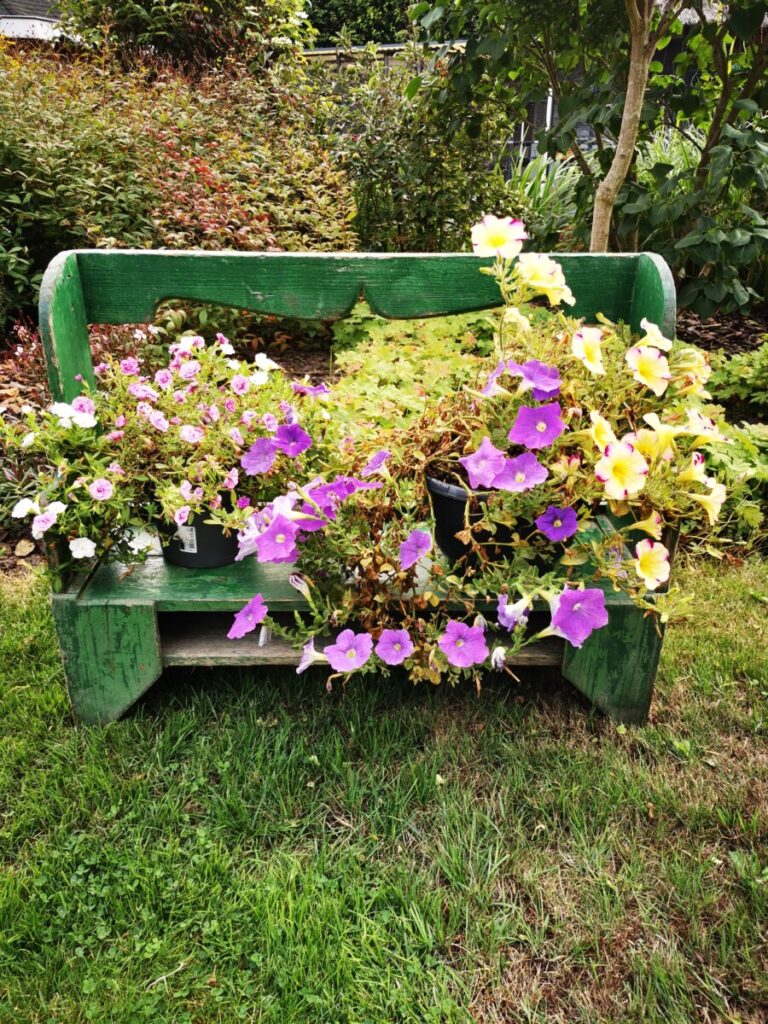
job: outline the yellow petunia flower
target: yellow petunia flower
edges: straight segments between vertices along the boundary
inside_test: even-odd
[[[657,449],[655,456],[669,462],[673,458],[676,449],[675,438],[686,433],[686,428],[662,422],[656,412],[644,414],[643,419],[652,429]]]
[[[640,530],[648,534],[656,540],[661,540],[663,531],[663,518],[658,512],[654,510],[643,520],[638,521],[633,524],[633,529]]]
[[[589,433],[598,449],[603,452],[608,445],[616,442],[617,438],[609,422],[596,411],[590,411],[590,419],[593,425]]]
[[[594,375],[604,375],[601,347],[603,332],[599,328],[583,327],[575,332],[571,340],[571,351]]]
[[[498,256],[504,259],[511,259],[515,257],[521,252],[523,241],[528,238],[523,222],[510,217],[498,218],[492,215],[485,215],[482,220],[473,226],[471,230],[471,240],[475,255],[484,257]]]
[[[727,497],[727,492],[725,486],[710,477],[705,479],[705,484],[710,490],[710,494],[694,494],[686,491],[687,496],[703,506],[709,518],[710,525],[714,525],[719,517],[721,508]]]
[[[704,387],[713,371],[705,354],[694,348],[686,347],[680,352],[674,361],[674,375],[673,379],[677,393],[683,395],[694,395],[705,398],[712,398]]]
[[[605,484],[605,493],[608,498],[620,500],[638,493],[643,489],[648,471],[648,466],[642,455],[629,443],[623,441],[607,445],[602,458],[595,465],[595,474],[598,480]]]
[[[552,306],[565,302],[570,305],[575,305],[575,299],[570,289],[567,285],[561,266],[549,257],[543,254],[535,253],[524,253],[519,258],[516,268],[518,279],[534,293],[544,295]]]
[[[511,306],[506,308],[503,317],[504,323],[512,325],[521,331],[525,332],[530,330],[530,320],[524,315],[520,311],[517,307]]]
[[[693,443],[693,447],[718,442],[728,443],[729,439],[719,431],[713,419],[705,416],[696,409],[686,408],[688,423],[685,433],[689,436],[695,435]]]
[[[666,390],[671,376],[667,359],[658,349],[648,346],[635,346],[627,351],[625,359],[632,370],[634,379],[652,390],[657,396],[661,396]]]
[[[690,465],[678,474],[677,481],[681,483],[688,482],[706,483],[706,476],[705,457],[699,452],[695,451],[692,453]]]
[[[643,318],[640,325],[645,334],[641,340],[641,344],[651,346],[664,351],[668,351],[673,347],[673,342],[662,334],[659,327],[645,318]]]
[[[664,545],[645,538],[636,545],[635,552],[634,568],[643,581],[648,590],[654,590],[669,579],[670,571],[669,551]]]

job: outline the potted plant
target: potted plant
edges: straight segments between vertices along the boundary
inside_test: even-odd
[[[228,339],[220,334],[211,346],[197,335],[185,335],[169,347],[169,361],[153,373],[144,372],[141,358],[109,359],[95,367],[97,386],[68,403],[56,402],[40,414],[29,412],[22,437],[14,427],[6,428],[7,439],[37,454],[41,464],[38,496],[18,502],[11,514],[31,518],[32,535],[59,551],[56,563],[61,573],[91,558],[129,562],[142,559],[159,536],[166,558],[180,565],[199,568],[217,566],[233,561],[237,554],[237,532],[253,510],[281,494],[294,476],[309,474],[323,458],[321,437],[331,429],[320,403],[327,390],[289,382],[272,361],[258,353],[252,364],[236,358]]]
[[[472,233],[476,253],[497,257],[492,268],[503,302],[496,331],[496,351],[481,378],[468,380],[455,394],[430,403],[413,431],[388,433],[386,449],[373,436],[347,448],[347,464],[334,474],[293,481],[289,491],[249,518],[240,536],[242,554],[293,565],[291,581],[306,599],[307,610],[289,627],[273,618],[259,593],[238,613],[229,635],[237,639],[268,618],[276,631],[304,647],[299,672],[314,662],[329,664],[333,674],[378,671],[402,664],[413,680],[450,681],[489,667],[501,668],[523,646],[554,635],[577,647],[608,622],[605,589],[620,588],[651,615],[669,616],[680,598],[673,590],[666,594],[674,533],[708,529],[716,522],[726,491],[708,467],[708,448],[725,440],[705,403],[709,368],[702,353],[667,340],[656,325],[644,322],[641,337],[606,320],[589,325],[530,302],[545,299],[553,307],[573,301],[557,262],[538,254],[519,254],[525,231],[520,221],[487,217]],[[459,526],[442,524],[439,498],[449,498],[460,509]],[[460,548],[441,558],[433,538],[446,548],[455,540]]]

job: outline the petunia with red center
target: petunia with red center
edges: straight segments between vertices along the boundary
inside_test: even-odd
[[[492,486],[497,489],[513,492],[522,492],[532,489],[545,481],[548,476],[548,471],[531,452],[527,452],[519,456],[509,459],[505,459],[502,469],[492,482]]]
[[[375,648],[376,655],[389,666],[401,665],[413,652],[414,646],[408,631],[404,629],[384,629]]]
[[[324,396],[330,394],[330,389],[327,384],[323,383],[316,386],[308,385],[297,382],[291,382],[291,388],[293,393],[313,398]]]
[[[240,464],[247,475],[251,476],[267,472],[271,469],[276,457],[278,449],[274,441],[270,438],[258,438],[251,446],[245,454],[241,457]]]
[[[484,437],[477,451],[470,455],[459,459],[459,463],[464,467],[468,475],[470,486],[474,488],[491,486],[493,479],[503,469],[505,461],[504,453],[495,447],[488,437]]]
[[[401,543],[399,549],[400,565],[402,570],[406,570],[412,567],[417,561],[431,550],[432,544],[432,539],[430,534],[426,531],[415,529],[409,535],[406,540]]]
[[[519,409],[515,422],[508,435],[510,441],[520,444],[529,449],[537,449],[547,447],[565,431],[565,424],[561,417],[561,407],[556,401],[547,405],[536,407],[523,406]]]
[[[255,538],[254,543],[256,549],[257,561],[261,563],[292,563],[296,561],[298,554],[296,539],[299,529],[298,525],[281,515],[277,514],[265,531]]]
[[[574,535],[578,528],[578,518],[576,513],[570,506],[560,509],[554,506],[549,506],[535,521],[537,528],[552,542],[559,542],[567,539]]]
[[[233,623],[227,635],[229,639],[241,638],[251,631],[262,622],[268,613],[268,607],[264,602],[261,594],[257,594],[235,615]]]
[[[367,633],[355,633],[350,629],[346,629],[339,634],[335,643],[324,648],[324,653],[332,668],[337,672],[350,672],[359,668],[367,662],[373,650],[373,638]]]
[[[480,626],[471,627],[456,620],[449,620],[445,632],[438,641],[438,645],[448,661],[453,667],[466,668],[483,663],[489,656],[489,652],[483,630]]]
[[[312,439],[309,434],[300,427],[298,423],[280,425],[276,431],[274,443],[278,448],[291,458],[295,458],[312,446]]]
[[[565,639],[574,647],[581,648],[584,642],[594,630],[601,628],[608,623],[608,614],[605,604],[605,595],[601,589],[567,589],[550,601],[551,619],[550,629],[552,633]]]

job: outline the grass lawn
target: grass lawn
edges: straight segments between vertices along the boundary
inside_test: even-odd
[[[0,1022],[295,1022],[361,1024],[530,1021],[545,1024],[732,1022],[763,1024],[768,1018],[768,609],[755,595],[768,595],[768,563],[755,560],[735,569],[709,562],[683,568],[678,577],[695,595],[690,621],[669,631],[650,726],[616,729],[558,681],[532,680],[530,688],[492,679],[482,693],[361,684],[326,695],[322,678],[234,671],[169,672],[132,715],[104,729],[72,727],[43,587],[17,578],[0,585]]]

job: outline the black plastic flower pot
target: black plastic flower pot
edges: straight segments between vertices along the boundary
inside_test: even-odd
[[[427,476],[426,485],[430,494],[435,524],[435,541],[441,552],[450,560],[455,562],[469,554],[472,547],[455,536],[466,528],[465,516],[468,500],[470,503],[468,518],[470,525],[479,521],[483,515],[483,506],[494,491],[474,491],[468,496],[464,488]],[[513,534],[508,527],[498,526],[494,535],[484,531],[474,534],[476,542],[483,546],[492,560],[504,557],[504,548],[499,546],[510,542]]]
[[[163,557],[171,564],[193,569],[219,567],[232,564],[238,551],[237,533],[233,530],[226,536],[221,526],[204,522],[201,516],[196,516],[193,521],[178,527],[166,523],[161,526],[161,531],[168,542],[163,544]]]

